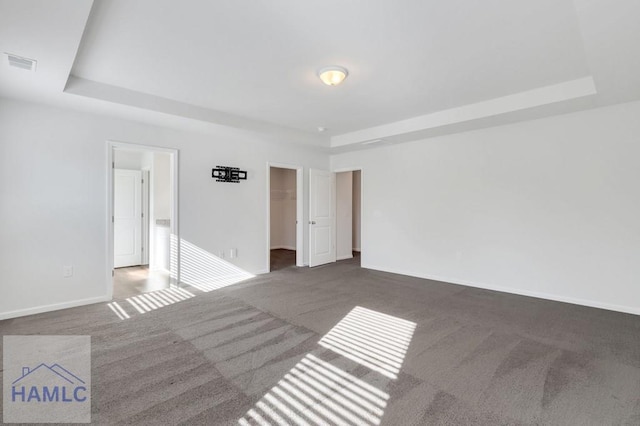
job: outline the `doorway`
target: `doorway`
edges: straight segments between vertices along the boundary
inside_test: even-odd
[[[362,174],[361,170],[351,170],[336,173],[336,254],[337,260],[355,259],[358,263],[360,262],[361,246],[361,241],[362,185]]]
[[[297,166],[269,164],[268,169],[268,225],[268,271],[275,271],[297,266],[303,266],[302,237],[302,168]]]
[[[177,151],[173,150],[115,142],[108,142],[109,159],[108,260],[110,273],[107,282],[107,290],[112,298],[120,299],[132,297],[145,293],[169,288],[176,285],[179,281],[177,218]]]

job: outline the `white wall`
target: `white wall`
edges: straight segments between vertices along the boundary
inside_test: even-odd
[[[352,233],[353,251],[361,251],[361,170],[353,171],[353,186],[352,217]]]
[[[309,167],[325,169],[329,166],[326,155],[301,146],[271,144],[258,134],[221,127],[217,136],[183,132],[106,117],[2,99],[0,103],[0,224],[0,272],[3,280],[0,286],[0,319],[105,299],[107,292],[107,157],[106,140],[112,140],[179,149],[180,153],[180,230],[182,238],[212,254],[232,248],[238,248],[238,258],[229,260],[248,272],[257,273],[267,271],[266,162],[303,164],[307,183]],[[211,177],[211,169],[217,165],[236,166],[248,171],[248,180],[237,184],[217,183]],[[74,265],[74,275],[70,278],[62,278],[62,265]],[[308,200],[305,200],[304,221],[308,221]]]
[[[334,170],[363,166],[363,243],[362,263],[364,267],[601,307],[640,314],[640,101],[571,114],[334,156],[331,163]]]
[[[165,220],[170,219],[171,213],[171,201],[170,197],[171,191],[171,175],[170,154],[159,152],[153,152],[153,207],[154,219],[161,219]]]
[[[153,160],[151,153],[140,151],[118,149],[115,150],[113,159],[115,168],[121,169],[134,170],[151,169]]]
[[[352,172],[342,172],[336,174],[336,255],[338,260],[347,259],[353,257],[352,251],[353,245],[352,239],[353,235],[352,227],[353,219],[352,213],[353,191],[353,183]]]
[[[160,152],[151,153],[153,165],[152,169],[151,186],[152,195],[151,200],[151,246],[153,251],[150,261],[150,268],[170,271],[170,248],[171,234],[170,230],[171,208],[171,193],[172,189],[171,174],[171,154]]]
[[[270,187],[271,192],[270,205],[270,222],[271,220],[270,243],[272,249],[283,249],[296,250],[296,204],[297,200],[296,195],[296,170],[290,169],[271,167],[270,174]]]

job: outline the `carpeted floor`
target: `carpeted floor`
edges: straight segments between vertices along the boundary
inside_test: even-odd
[[[398,425],[511,424],[640,425],[640,317],[606,311],[361,269],[358,258],[316,268],[288,268],[206,293],[190,287],[138,300],[141,313],[125,300],[116,301],[117,305],[99,304],[0,322],[1,334],[88,334],[92,336],[93,423],[100,424],[373,424]]]

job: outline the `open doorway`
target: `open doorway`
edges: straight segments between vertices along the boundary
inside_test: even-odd
[[[302,246],[302,193],[302,168],[294,166],[275,165],[271,164],[268,168],[268,192],[269,236],[268,240],[269,260],[269,271],[281,270],[294,266],[302,266],[303,259]]]
[[[361,247],[361,213],[362,209],[361,204],[362,197],[361,184],[361,170],[353,170],[336,173],[336,254],[337,260],[354,259],[358,262],[360,261]]]
[[[110,143],[109,147],[111,168],[109,189],[110,195],[110,243],[109,254],[112,270],[109,285],[112,297],[118,299],[133,297],[145,293],[169,288],[178,282],[177,245],[172,242],[177,240],[177,227],[175,222],[177,213],[174,177],[175,171],[177,151],[120,143]]]

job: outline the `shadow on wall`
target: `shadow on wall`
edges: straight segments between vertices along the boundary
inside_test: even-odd
[[[229,286],[247,280],[255,276],[234,265],[225,261],[195,245],[183,239],[180,244],[180,278],[181,282],[204,292],[208,292]],[[173,254],[177,251],[172,248],[172,263],[171,268],[172,272],[178,269],[174,267],[174,258]],[[172,246],[176,244],[176,238],[172,235]]]

